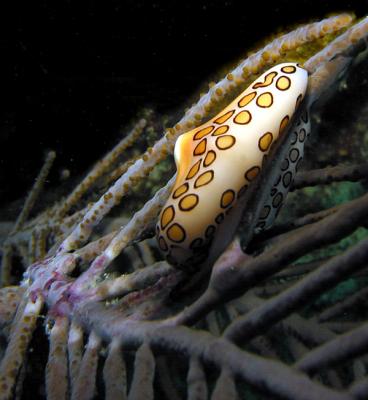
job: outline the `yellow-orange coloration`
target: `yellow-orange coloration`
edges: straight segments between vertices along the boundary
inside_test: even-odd
[[[279,135],[286,126],[296,107],[302,100],[305,94],[308,76],[306,71],[295,63],[286,63],[275,66],[261,76],[217,115],[200,126],[181,135],[175,144],[174,155],[178,171],[172,193],[161,213],[160,222],[157,227],[157,238],[159,246],[170,263],[181,268],[203,262],[219,253],[227,239],[223,240],[222,235],[227,235],[235,229],[232,225],[236,219],[232,215],[237,212],[238,206],[243,207],[243,196],[248,186],[259,174],[272,144],[277,141]],[[280,206],[284,200],[281,194],[273,192],[275,196],[267,203],[274,207],[273,203]],[[289,154],[290,164],[296,165],[300,154],[294,151]],[[289,174],[283,177],[281,184],[290,184]],[[261,214],[266,219],[275,215],[275,211]],[[218,91],[217,95],[222,96],[223,92]],[[262,223],[266,225],[265,219]]]
[[[194,208],[198,203],[198,196],[194,194],[188,194],[181,199],[179,203],[179,206],[181,210],[188,211]]]
[[[234,192],[231,190],[226,190],[228,191],[224,192],[221,198],[221,207],[224,208],[228,207],[233,201],[235,196]]]
[[[201,159],[193,165],[189,171],[189,172],[186,178],[189,179],[193,178],[198,172],[200,167]]]
[[[229,130],[229,126],[225,125],[224,125],[220,127],[215,130],[212,134],[212,136],[217,136],[221,135],[225,133]]]
[[[281,71],[285,73],[294,73],[296,71],[296,67],[294,66],[286,66],[282,68],[281,67]]]
[[[266,87],[272,84],[273,81],[277,74],[277,72],[272,72],[268,74],[267,74],[265,78],[264,82],[259,82],[253,85],[253,89],[261,88],[262,87]]]
[[[245,173],[245,178],[249,181],[251,181],[255,179],[260,171],[260,168],[257,166],[255,166],[251,168]]]
[[[167,235],[170,240],[174,242],[182,242],[185,238],[185,232],[183,228],[178,224],[174,224],[170,226],[167,231]]]
[[[240,107],[244,107],[250,103],[256,96],[257,92],[254,92],[250,93],[245,96],[238,102],[238,106]]]
[[[203,139],[196,147],[194,151],[194,156],[201,155],[206,151],[206,139]]]
[[[171,205],[164,210],[164,211],[161,217],[161,228],[164,229],[165,229],[168,224],[173,220],[175,213],[174,209]]]
[[[175,199],[179,197],[188,191],[189,187],[188,183],[184,183],[184,184],[180,186],[175,190],[173,194],[173,198]],[[198,165],[199,167],[199,164]]]
[[[205,167],[207,167],[209,166],[215,161],[216,157],[216,153],[212,150],[210,150],[207,154],[203,163]]]
[[[201,139],[213,131],[214,127],[213,126],[209,126],[197,132],[194,136],[194,140],[198,140]]]
[[[250,112],[248,111],[242,111],[236,115],[234,119],[234,122],[238,124],[247,124],[251,121],[252,117]]]
[[[269,92],[267,92],[262,94],[257,98],[256,102],[259,107],[267,108],[271,106],[273,103],[273,97],[271,93]]]
[[[286,90],[290,88],[291,82],[289,78],[285,76],[281,76],[281,77],[277,79],[276,83],[276,87],[280,90]]]
[[[211,170],[200,175],[196,180],[194,186],[196,188],[206,185],[213,179],[213,171]]]
[[[222,124],[226,122],[234,113],[234,110],[233,110],[231,111],[230,111],[226,113],[218,118],[213,121],[218,124]]]
[[[285,116],[282,120],[280,124],[280,133],[284,130],[287,125],[289,121],[289,116]]]
[[[273,137],[271,132],[266,132],[259,140],[259,146],[260,150],[264,152],[268,150],[272,142]]]
[[[224,135],[226,136],[222,136],[217,139],[216,140],[216,146],[221,150],[225,150],[230,148],[234,145],[236,140],[235,137],[234,137],[230,135]]]

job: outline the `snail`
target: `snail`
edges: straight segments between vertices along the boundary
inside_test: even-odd
[[[228,242],[223,237],[229,234],[229,226],[237,222],[239,217],[234,210],[245,194],[248,186],[257,176],[261,170],[263,161],[273,144],[283,132],[305,96],[308,82],[308,72],[297,63],[284,63],[272,67],[258,78],[223,110],[204,124],[179,136],[175,144],[174,155],[177,171],[176,181],[168,199],[160,214],[156,228],[158,245],[168,262],[180,268],[201,264],[223,242]],[[260,216],[256,228],[258,232],[270,227],[281,207],[303,155],[304,143],[310,130],[306,111],[298,121],[289,154],[282,164],[279,177],[271,189]]]

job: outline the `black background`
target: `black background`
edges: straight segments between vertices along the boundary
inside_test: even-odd
[[[321,19],[327,15],[341,11],[354,11],[358,17],[368,13],[368,0],[352,1],[248,1],[244,0],[200,1],[58,1],[14,2],[13,9],[1,12],[3,31],[0,43],[1,61],[0,154],[0,204],[7,203],[26,194],[40,168],[46,149],[56,149],[58,158],[48,185],[57,185],[57,171],[64,167],[70,169],[73,175],[81,174],[119,139],[119,128],[129,121],[143,106],[153,106],[159,113],[168,113],[179,106],[220,67],[240,57],[259,40],[277,30],[315,19]]]

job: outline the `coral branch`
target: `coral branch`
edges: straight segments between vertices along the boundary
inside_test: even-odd
[[[293,183],[291,190],[299,189],[308,186],[314,186],[324,184],[328,184],[332,182],[349,181],[353,182],[359,180],[368,178],[368,163],[364,163],[356,165],[339,165],[332,167],[299,172],[296,176]]]
[[[365,38],[367,34],[368,30],[368,16],[361,21],[353,26],[328,45],[322,50],[308,60],[304,65],[308,70],[312,73],[316,71],[324,64],[329,60],[333,59],[338,54],[346,53],[345,56],[348,56],[347,49],[349,49],[360,40]]]
[[[20,286],[0,290],[0,323],[4,337],[8,342],[0,367],[0,400],[20,395],[28,361],[33,363],[32,354],[26,352],[41,309],[45,304],[43,317],[54,323],[50,333],[50,348],[45,377],[47,397],[54,398],[90,399],[104,394],[100,392],[103,383],[105,398],[153,399],[156,391],[172,399],[182,397],[175,385],[185,367],[172,364],[186,357],[189,362],[187,393],[189,399],[206,399],[212,389],[212,399],[237,398],[235,379],[240,379],[269,398],[281,398],[289,400],[348,400],[365,398],[368,386],[365,378],[347,391],[348,380],[366,377],[365,360],[361,357],[345,365],[347,379],[340,377],[338,371],[325,370],[368,350],[368,326],[361,316],[341,321],[343,312],[365,301],[366,288],[355,294],[348,293],[342,301],[319,312],[327,297],[314,302],[318,296],[350,276],[359,288],[365,285],[367,276],[368,239],[364,239],[343,253],[331,258],[323,256],[311,263],[299,265],[301,257],[345,238],[361,226],[367,226],[368,194],[347,203],[295,219],[254,237],[259,217],[280,174],[283,162],[290,153],[294,132],[313,104],[332,84],[336,84],[353,59],[367,47],[368,17],[338,36],[339,31],[352,23],[351,15],[341,14],[300,28],[276,39],[238,65],[234,70],[210,89],[166,135],[145,151],[141,150],[121,165],[117,165],[123,152],[140,137],[148,122],[146,117],[101,160],[63,202],[59,202],[31,220],[27,220],[34,198],[28,199],[11,235],[2,244],[2,282],[10,282],[12,269],[36,261],[26,269]],[[289,61],[294,58],[310,71],[308,93],[275,145],[269,152],[260,172],[237,204],[221,241],[213,242],[210,254],[197,274],[173,268],[165,261],[156,262],[156,246],[151,250],[152,241],[144,239],[154,237],[157,218],[174,184],[175,176],[164,186],[131,218],[114,215],[102,225],[100,230],[93,231],[110,210],[157,166],[172,152],[179,135],[197,126],[205,119],[215,115],[228,97],[237,95],[251,79],[277,60]],[[362,180],[368,177],[368,163],[356,165],[330,167],[300,173],[294,182],[293,189],[333,182]],[[86,207],[81,200],[92,188],[98,193],[117,179],[101,198]],[[127,348],[135,350],[134,372],[127,371],[124,359]],[[312,316],[307,319],[294,312],[306,305],[306,299],[311,302]],[[108,352],[105,361],[99,357],[103,341]],[[320,371],[321,384],[307,376]],[[38,182],[29,197],[36,196],[42,182]],[[337,302],[329,291],[327,305]],[[44,181],[45,171],[41,172],[39,180]],[[283,73],[293,73],[289,65]],[[103,366],[103,382],[98,378]],[[127,378],[132,376],[129,392]],[[68,215],[73,207],[80,210]],[[238,345],[246,341],[245,350]],[[207,365],[213,367],[206,376]],[[301,56],[300,45],[307,55]],[[293,367],[285,365],[297,360]],[[84,349],[84,337],[89,339]],[[204,288],[209,275],[208,288]],[[197,327],[185,327],[197,323]]]
[[[77,379],[81,364],[82,360],[83,346],[83,332],[81,326],[76,323],[77,322],[72,322],[70,326],[69,332],[68,343],[68,360],[69,364],[68,367],[70,379],[70,387],[71,391],[75,390],[75,383]]]
[[[187,400],[206,400],[208,397],[208,390],[205,376],[201,362],[199,361],[197,357],[191,357],[189,364],[189,369],[187,377]]]
[[[0,328],[3,328],[10,323],[13,319],[24,292],[23,288],[19,286],[8,286],[0,289]]]
[[[189,110],[186,115],[186,120],[195,121],[199,115],[199,118],[208,113],[219,98],[221,99],[224,95],[229,93],[234,87],[234,83],[237,85],[245,81],[252,73],[257,74],[262,68],[275,62],[279,59],[284,52],[294,49],[308,42],[313,41],[330,33],[335,32],[349,25],[352,21],[352,17],[347,14],[342,14],[337,16],[325,19],[319,22],[306,25],[276,39],[260,50],[243,61],[232,71],[226,77],[210,88],[209,92],[200,98],[196,106]],[[184,123],[184,118],[178,123],[182,126]]]
[[[245,316],[240,318],[228,326],[224,334],[231,341],[238,342],[248,340],[265,331],[265,329],[292,312],[305,303],[306,298],[311,299],[322,293],[327,289],[332,287],[337,283],[342,280],[353,272],[364,266],[368,257],[368,239],[362,241],[350,250],[345,252],[342,256],[337,256],[333,258],[317,270],[310,274],[300,282],[276,297],[269,300],[262,306],[252,311]]]
[[[49,172],[55,159],[56,155],[55,151],[50,151],[47,155],[43,166],[41,169],[33,187],[28,196],[26,200],[22,210],[17,219],[13,229],[11,235],[19,231],[25,222],[29,215],[36,201],[42,190]]]
[[[75,282],[74,287],[78,290],[84,286],[88,282],[95,278],[104,271],[104,270],[115,257],[138,236],[149,227],[156,218],[162,206],[166,200],[170,190],[174,182],[174,176],[167,184],[167,185],[160,189],[150,201],[148,201],[142,209],[136,213],[126,226],[124,226],[111,242],[100,256],[96,258],[88,270],[83,273]]]
[[[119,340],[114,340],[110,343],[108,351],[108,355],[105,362],[104,367],[103,373],[105,386],[105,399],[108,400],[116,400],[114,399],[127,400],[127,386],[126,367],[122,352],[121,345]]]
[[[204,97],[193,107],[186,114],[175,127],[175,129],[170,131],[129,168],[127,172],[97,201],[87,213],[82,221],[64,241],[59,249],[60,252],[69,251],[76,248],[80,242],[87,240],[91,233],[93,228],[129,190],[132,184],[148,175],[155,165],[160,161],[165,158],[168,152],[172,152],[175,141],[180,134],[200,121],[204,116],[208,115],[213,107],[213,100],[220,91],[221,95],[230,91],[234,85],[225,78],[211,88],[208,94]],[[277,39],[263,50],[239,65],[231,74],[236,81],[243,81],[244,68],[250,67],[254,70],[264,63],[262,59],[264,53],[269,53],[278,57],[281,50],[289,50],[309,41],[314,40],[330,32],[337,31],[351,23],[352,17],[346,13],[340,16],[332,17],[321,22],[308,25]]]
[[[254,258],[249,260],[241,266],[237,266],[224,270],[218,270],[214,268],[208,289],[197,301],[177,315],[173,322],[177,324],[191,324],[198,320],[220,303],[234,298],[241,293],[245,293],[250,288],[264,279],[279,271],[291,262],[311,250],[330,243],[336,242],[353,231],[365,221],[368,204],[368,194],[344,205],[335,213],[316,223],[303,227],[289,238],[287,247],[282,243],[277,244],[273,248]]]
[[[124,275],[110,281],[108,280],[97,286],[94,297],[96,300],[101,299],[105,300],[112,297],[119,296],[123,296],[131,292],[140,290],[146,287],[151,286],[160,279],[172,273],[179,273],[175,269],[166,262],[162,261],[154,264],[141,270],[138,270],[130,274]]]
[[[18,309],[10,335],[9,334],[10,340],[7,346],[5,354],[1,361],[0,368],[0,400],[8,400],[12,398],[12,391],[15,384],[19,369],[21,369],[27,348],[32,337],[33,332],[36,326],[37,318],[41,310],[43,303],[42,297],[37,297],[34,301],[30,300],[24,305],[21,305]]]
[[[96,375],[99,351],[101,346],[101,339],[93,331],[89,336],[89,338],[84,355],[83,356],[77,378],[74,383],[74,386],[71,397],[72,400],[90,400],[94,397],[96,389]]]
[[[368,394],[368,378],[365,378],[353,384],[349,391],[354,397],[355,400],[364,400],[367,398]]]
[[[134,144],[134,143],[141,134],[147,123],[146,119],[141,119],[125,137],[109,152],[98,162],[96,164],[86,176],[77,186],[63,203],[54,218],[58,219],[62,218],[79,200],[96,181],[101,176],[115,163],[120,155],[129,147]]]
[[[340,316],[347,311],[357,305],[365,305],[368,299],[368,288],[366,287],[351,296],[332,306],[322,312],[318,317],[318,322],[324,322],[336,317]]]
[[[352,331],[340,336],[329,342],[313,350],[302,358],[295,365],[296,368],[311,375],[321,368],[327,368],[347,360],[357,355],[364,353],[368,350],[368,324],[364,324],[364,325]]]
[[[51,330],[50,337],[50,344],[49,355],[46,370],[46,388],[47,398],[51,400],[67,399],[68,388],[67,351],[68,321],[66,317],[56,318],[54,325]]]
[[[133,379],[129,393],[128,400],[153,400],[154,396],[153,387],[153,382],[155,367],[155,361],[151,349],[147,343],[143,343],[139,348],[137,352],[135,357],[134,374]]]
[[[2,254],[0,270],[1,274],[0,279],[0,286],[10,285],[11,274],[12,264],[13,249],[12,247],[9,243],[5,243],[2,249]]]
[[[171,350],[184,352],[193,357],[198,357],[213,364],[220,369],[227,368],[233,374],[242,378],[249,383],[273,396],[279,397],[291,400],[318,400],[322,398],[328,400],[351,400],[349,395],[337,392],[313,382],[303,375],[278,362],[264,359],[241,350],[233,344],[222,338],[217,338],[206,332],[183,327],[163,327],[161,322],[152,322],[116,321],[111,314],[111,319],[106,314],[106,310],[99,310],[95,309],[93,315],[82,313],[84,322],[95,329],[106,338],[114,336],[120,337],[124,346],[132,345],[137,346],[145,341],[155,348],[166,351]],[[100,312],[104,314],[103,323],[100,316]]]
[[[234,378],[230,372],[226,368],[221,371],[220,376],[217,381],[213,392],[210,400],[223,400],[221,399],[236,400],[237,398],[237,394],[235,385]]]

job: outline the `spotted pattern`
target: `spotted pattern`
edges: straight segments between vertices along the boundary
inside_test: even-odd
[[[289,171],[288,171],[283,175],[282,179],[284,187],[286,188],[290,186],[292,179],[292,173]]]
[[[303,95],[301,93],[297,98],[295,106],[295,111],[298,109],[303,99]]]
[[[211,133],[214,130],[214,126],[210,126],[203,129],[202,129],[195,134],[193,138],[195,140],[199,140]]]
[[[291,137],[291,145],[293,145],[297,142],[298,138],[298,136],[296,132],[292,132]]]
[[[195,163],[190,169],[186,177],[186,179],[190,179],[194,177],[198,172],[200,168],[200,166],[202,159],[201,159]]]
[[[257,93],[258,92],[254,91],[246,95],[240,99],[237,106],[241,108],[246,106],[251,103],[252,100],[256,97]]]
[[[196,156],[204,154],[206,150],[207,144],[207,139],[205,138],[195,147],[193,155],[194,154]]]
[[[289,168],[289,164],[290,164],[289,160],[287,158],[283,160],[281,164],[281,170],[284,171],[288,169]]]
[[[284,91],[289,89],[291,85],[291,79],[285,76],[282,76],[278,78],[276,82],[276,87],[280,90]]]
[[[230,148],[235,144],[236,140],[234,136],[228,135],[224,135],[226,136],[222,136],[216,139],[216,144],[217,148],[221,150],[225,150]]]
[[[290,161],[295,162],[298,160],[299,156],[299,150],[297,148],[293,148],[292,150],[291,148],[289,155]]]
[[[194,194],[189,194],[185,196],[180,200],[179,205],[180,210],[185,211],[189,211],[195,208],[197,205],[199,201],[199,199],[198,195]]]
[[[278,73],[274,71],[266,75],[264,80],[263,82],[259,82],[253,85],[252,88],[255,89],[270,86],[273,82],[274,78],[276,77]]]
[[[220,117],[215,120],[214,122],[217,124],[221,124],[225,123],[228,119],[230,119],[233,114],[234,114],[235,110],[231,110],[233,111],[229,111]]]
[[[288,66],[286,66],[281,68],[281,71],[285,73],[292,74],[290,73],[295,73],[296,71],[296,67],[292,65]]]
[[[216,159],[216,152],[212,150],[209,150],[204,160],[203,165],[206,167],[210,166]]]
[[[300,142],[304,142],[306,138],[306,130],[302,128],[299,132],[299,138],[298,138]]]
[[[234,121],[236,124],[240,124],[243,125],[247,124],[251,121],[252,117],[251,113],[249,111],[245,110],[240,112],[235,116]]]
[[[302,163],[303,157],[300,157],[296,164],[295,168],[296,172],[299,170],[300,165],[301,161]]]
[[[276,196],[273,199],[272,204],[274,208],[275,206],[275,208],[279,207],[283,199],[283,197],[282,193],[278,192]]]
[[[271,209],[272,208],[268,205],[265,205],[262,210],[260,216],[261,219],[263,219],[267,218],[270,213]]]
[[[270,154],[269,152],[277,143],[278,136],[285,128],[294,111],[294,105],[298,107],[303,98],[305,89],[300,82],[301,76],[308,77],[296,64],[287,63],[273,67],[259,78],[241,95],[217,116],[203,125],[184,134],[179,138],[175,147],[175,161],[180,168],[176,184],[167,204],[163,208],[157,228],[157,236],[158,245],[168,261],[178,267],[193,270],[211,254],[221,241],[223,234],[233,220],[227,216],[236,209],[237,201],[243,202],[249,184],[257,177]],[[292,135],[290,149],[277,177],[261,210],[256,226],[256,232],[268,228],[280,210],[297,168],[302,158],[302,148],[309,132],[304,121],[308,121],[308,115],[303,113],[300,124]],[[285,103],[287,108],[283,107],[283,96],[292,100]]]
[[[271,92],[265,92],[258,96],[256,100],[257,105],[262,108],[268,108],[272,106],[273,102],[273,96]]]
[[[189,190],[189,186],[188,183],[184,183],[176,189],[173,193],[172,197],[175,199],[179,198],[181,196]]]
[[[252,167],[248,170],[247,170],[245,174],[245,178],[249,181],[251,181],[255,179],[258,175],[260,171],[260,167],[256,166],[255,166],[253,167]]]
[[[213,170],[210,170],[203,173],[197,178],[195,182],[194,187],[197,188],[204,186],[208,184],[213,180],[214,174]]]
[[[168,228],[167,233],[168,238],[172,241],[178,243],[182,242],[185,240],[186,234],[184,229],[180,224],[176,223],[174,223]]]
[[[279,133],[281,134],[282,132],[286,127],[289,121],[289,117],[287,114],[282,120],[280,124],[280,126]]]
[[[297,122],[295,131],[291,132],[291,147],[287,156],[282,162],[280,166],[280,174],[275,181],[273,187],[271,188],[269,197],[266,201],[256,226],[255,232],[257,233],[270,227],[282,208],[282,205],[296,173],[301,163],[306,137],[308,137],[310,130],[310,124],[303,121],[309,118],[303,115],[304,119],[300,118]],[[265,212],[265,208],[270,212],[266,215]]]
[[[235,193],[233,190],[229,189],[230,190],[227,190],[222,194],[220,204],[222,208],[226,208],[231,205],[235,198]]]
[[[168,206],[163,212],[161,218],[161,229],[165,229],[168,224],[171,223],[175,216],[175,211],[173,206]]]
[[[266,132],[265,134],[260,137],[258,144],[259,148],[262,152],[266,152],[269,148],[272,142],[273,138],[273,136],[271,132]]]
[[[222,135],[228,131],[229,130],[229,126],[228,125],[224,125],[219,127],[212,133],[212,136],[217,136]]]

